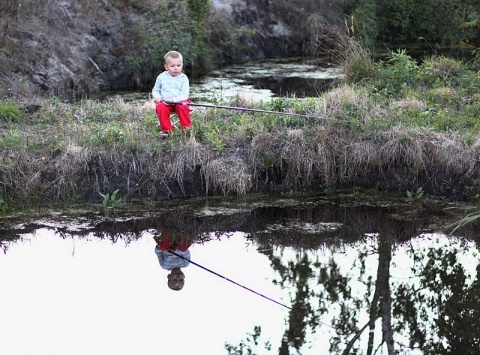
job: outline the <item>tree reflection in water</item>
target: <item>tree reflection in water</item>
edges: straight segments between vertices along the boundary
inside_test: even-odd
[[[445,243],[446,238],[441,235],[431,235],[432,240],[439,238],[437,246],[423,236],[399,245],[391,238],[378,235],[368,239],[367,243],[357,243],[344,250],[349,255],[338,258],[340,251],[325,253],[322,258],[315,252],[296,250],[292,259],[286,260],[281,250],[262,251],[270,258],[272,267],[277,271],[279,288],[290,290],[292,309],[289,314],[284,335],[277,354],[291,354],[293,348],[300,353],[309,334],[319,332],[328,333],[330,354],[405,354],[409,353],[430,354],[477,354],[480,344],[480,297],[478,275],[478,250],[466,250],[467,244],[455,239]],[[469,263],[475,262],[476,269],[469,270],[467,265],[457,255],[468,255]],[[391,276],[400,272],[403,277]],[[253,343],[247,339],[242,344]],[[318,316],[326,322],[318,322]],[[255,338],[261,339],[260,333]]]
[[[282,298],[290,307],[285,321],[283,335],[280,339],[268,339],[262,331],[264,324],[253,324],[252,331],[236,343],[225,343],[225,351],[229,354],[314,354],[319,341],[327,344],[330,354],[477,354],[480,347],[480,287],[478,279],[479,265],[475,226],[463,230],[463,238],[448,238],[444,235],[433,233],[433,225],[446,216],[444,210],[409,206],[410,214],[401,217],[398,209],[389,205],[380,205],[324,201],[317,198],[285,199],[255,204],[239,201],[227,208],[223,202],[154,211],[151,217],[135,216],[133,212],[127,217],[98,219],[84,216],[82,228],[72,228],[72,219],[48,224],[62,238],[99,238],[128,244],[146,236],[150,238],[158,231],[168,229],[177,234],[187,237],[197,244],[207,245],[214,240],[226,240],[234,233],[243,233],[247,242],[268,258],[274,275],[270,281],[275,284]],[[18,228],[5,228],[0,236],[4,252],[8,254],[8,246],[39,227],[38,222]]]

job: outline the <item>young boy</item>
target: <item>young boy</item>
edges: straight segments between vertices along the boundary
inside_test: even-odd
[[[171,237],[171,233],[168,229],[161,233],[161,238],[153,237],[157,244],[155,248],[155,252],[162,268],[171,271],[167,276],[168,281],[167,284],[170,289],[177,291],[181,290],[184,286],[185,282],[185,276],[181,269],[181,268],[189,266],[191,255],[189,249],[191,242],[185,237],[181,237],[177,239]],[[175,254],[170,253],[169,251],[175,252]]]
[[[190,103],[189,96],[189,78],[182,72],[183,66],[183,56],[178,51],[169,51],[164,55],[165,63],[164,65],[165,71],[158,75],[154,87],[152,91],[152,95],[156,104],[156,113],[160,123],[161,129],[161,135],[165,137],[172,133],[173,129],[170,119],[170,113],[177,112],[183,132],[191,127],[190,107],[185,104]]]

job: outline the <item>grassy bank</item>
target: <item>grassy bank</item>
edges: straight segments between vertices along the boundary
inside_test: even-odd
[[[83,101],[75,105],[62,103],[54,98],[22,102],[0,101],[0,191],[2,206],[102,201],[102,195],[118,190],[117,196],[125,200],[146,199],[155,200],[212,194],[248,194],[254,192],[318,191],[348,187],[371,188],[413,196],[420,190],[428,194],[456,199],[475,199],[480,193],[480,172],[478,162],[480,151],[480,81],[477,61],[466,63],[443,57],[433,57],[419,64],[402,51],[377,64],[362,65],[356,84],[347,82],[315,98],[301,99],[286,98],[254,105],[238,97],[229,101],[228,105],[301,114],[311,117],[255,113],[198,107],[192,115],[194,128],[188,135],[177,132],[169,139],[160,139],[157,119],[151,102],[128,104],[120,100],[107,102]],[[350,74],[356,63],[350,63]]]

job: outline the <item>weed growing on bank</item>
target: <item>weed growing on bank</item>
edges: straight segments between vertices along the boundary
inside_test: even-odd
[[[255,104],[238,97],[227,103],[232,106],[280,112],[276,114],[199,107],[193,113],[193,130],[185,133],[178,130],[168,139],[161,139],[152,102],[126,103],[120,98],[106,102],[85,100],[77,104],[64,104],[54,98],[39,100],[33,109],[29,102],[0,101],[0,195],[9,209],[26,203],[39,205],[49,203],[102,202],[99,196],[113,190],[126,201],[138,199],[158,200],[209,194],[247,194],[253,192],[321,191],[325,189],[351,186],[373,188],[405,194],[421,187],[423,196],[434,195],[462,199],[473,198],[480,193],[480,174],[477,163],[480,152],[480,83],[478,69],[468,63],[436,56],[418,63],[402,50],[386,60],[372,66],[374,75],[356,83],[344,83],[314,98],[302,99],[286,98]],[[304,115],[296,116],[281,113]]]

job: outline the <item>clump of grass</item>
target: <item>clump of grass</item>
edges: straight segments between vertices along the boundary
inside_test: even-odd
[[[49,185],[50,190],[47,194],[53,196],[57,199],[70,200],[68,199],[78,197],[82,193],[81,189],[84,188],[79,181],[79,177],[86,176],[94,154],[94,151],[90,148],[85,147],[72,144],[68,144],[65,148],[56,158],[51,161],[50,165],[53,179]]]
[[[383,163],[384,169],[389,170],[397,169],[401,166],[407,168],[407,167],[417,174],[425,170],[426,160],[425,153],[423,147],[422,141],[412,130],[400,126],[396,126],[390,131],[385,133],[384,139],[385,139],[379,150],[381,153],[380,158]]]
[[[347,82],[358,82],[364,79],[372,77],[374,74],[374,66],[371,52],[358,41],[346,34],[337,37],[338,41],[335,46],[334,53],[335,60],[340,64],[343,73]]]
[[[334,124],[358,131],[363,130],[362,125],[374,119],[384,118],[385,110],[375,103],[363,88],[350,85],[344,85],[333,89],[323,94],[321,100],[322,114],[334,123]]]
[[[253,167],[254,175],[260,175],[272,168],[276,166],[281,167],[282,163],[281,155],[277,153],[280,151],[282,145],[282,141],[279,136],[264,129],[258,131],[252,139],[247,149],[247,153],[250,165]]]
[[[473,145],[467,148],[459,138],[452,134],[442,134],[435,132],[428,132],[419,137],[423,143],[425,155],[425,160],[427,169],[443,176],[455,176],[460,172],[463,177],[467,178],[474,173],[476,156],[478,148]]]
[[[346,55],[345,60],[342,66],[343,71],[347,80],[353,82],[357,82],[367,78],[373,75],[373,62],[372,57],[369,51],[361,46],[356,42],[355,42],[350,45],[346,47],[348,55]]]
[[[355,38],[354,32],[352,31],[353,27],[346,26],[343,31],[338,29],[327,27],[323,23],[317,30],[316,37],[322,40],[317,42],[315,52],[319,49],[325,53],[329,53],[331,57],[331,61],[341,68],[343,73],[343,77],[348,83],[358,82],[371,77],[375,74],[373,57],[369,49],[362,42]]]
[[[425,111],[428,107],[427,103],[423,100],[418,98],[402,98],[404,99],[397,100],[393,100],[389,106],[393,109],[405,110],[407,111],[411,110],[420,112]]]
[[[458,75],[462,69],[463,64],[462,61],[457,60],[453,58],[449,58],[444,56],[435,55],[423,61],[423,67],[428,70],[432,70],[434,73],[443,77],[454,76]]]
[[[17,128],[10,129],[4,132],[0,132],[0,137],[3,137],[0,141],[0,150],[3,152],[20,149],[23,145],[24,142],[22,134]]]
[[[337,177],[342,181],[355,181],[359,178],[362,178],[366,172],[379,171],[383,164],[382,157],[380,153],[378,144],[371,141],[362,141],[358,142],[353,142],[344,147],[342,154],[344,158],[339,167],[340,170]]]
[[[211,191],[223,194],[232,193],[240,195],[246,195],[251,189],[253,185],[253,177],[248,168],[244,160],[237,156],[233,155],[231,156],[225,156],[210,160],[201,168],[201,173],[205,180],[205,185],[207,194]]]
[[[480,93],[477,93],[473,94],[470,98],[470,103],[475,104],[476,104],[480,103]]]
[[[5,197],[15,202],[18,200],[23,201],[30,201],[32,204],[41,203],[43,193],[46,187],[42,179],[42,174],[45,170],[45,165],[44,160],[23,150],[18,150],[13,151],[9,151],[7,155],[2,156],[2,169],[0,177],[5,191]]]
[[[304,131],[300,129],[295,129],[293,130],[288,130],[286,136],[281,155],[283,162],[286,166],[285,184],[288,186],[292,186],[296,187],[304,185],[308,185],[312,178],[314,162],[315,162],[315,153],[311,150],[309,145],[306,140]]]
[[[252,108],[254,105],[254,103],[250,100],[240,93],[237,93],[230,101],[229,103],[231,106],[248,108]]]
[[[447,105],[454,102],[457,98],[457,94],[453,88],[446,86],[441,86],[443,87],[438,87],[433,89],[427,94],[431,100],[435,103],[445,105]]]
[[[176,179],[184,194],[185,194],[184,183],[184,178],[186,173],[195,171],[198,168],[206,164],[209,159],[209,151],[200,143],[195,139],[195,135],[193,134],[187,139],[177,139],[175,142],[178,146],[174,155],[166,163],[166,174]]]
[[[24,119],[25,119],[27,115],[21,104],[13,101],[0,101],[0,123],[14,123],[19,122]]]

